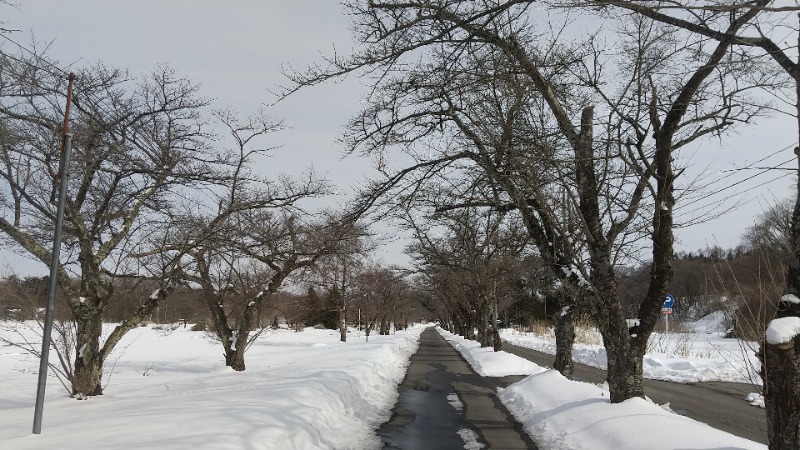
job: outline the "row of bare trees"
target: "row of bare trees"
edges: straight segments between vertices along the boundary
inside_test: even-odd
[[[325,184],[313,176],[267,180],[250,169],[266,150],[262,138],[280,125],[260,114],[244,120],[229,112],[216,112],[215,121],[228,131],[230,145],[221,147],[196,88],[164,68],[135,84],[121,72],[100,67],[82,70],[75,102],[76,161],[71,176],[60,284],[78,327],[74,392],[99,395],[102,363],[122,335],[183,284],[198,289],[211,312],[229,365],[244,368],[243,356],[258,309],[293,272],[325,263],[334,268],[317,277],[339,312],[341,339],[345,341],[348,305],[357,298],[398,298],[374,285],[356,294],[353,241],[360,231],[348,225],[368,211],[391,212],[414,232],[418,242],[409,251],[419,257],[421,272],[444,311],[439,316],[458,326],[476,326],[485,345],[496,332],[492,309],[526,277],[504,277],[503,261],[530,258],[550,271],[546,289],[556,288],[565,333],[559,342],[569,346],[570,311],[585,310],[598,327],[608,354],[608,381],[613,403],[643,395],[642,360],[672,276],[674,210],[693,190],[683,149],[710,141],[789,103],[792,115],[800,111],[800,72],[796,45],[783,45],[776,30],[799,30],[785,15],[800,8],[766,0],[721,2],[472,0],[345,1],[360,46],[350,55],[292,74],[288,92],[350,74],[362,75],[369,88],[362,111],[349,122],[343,138],[349,152],[375,156],[385,176],[368,185],[345,220],[303,214],[301,200],[327,192]],[[0,103],[3,196],[0,230],[12,244],[45,263],[55,210],[50,200],[57,173],[55,159],[65,86],[55,62],[25,53],[1,56]],[[800,447],[800,399],[796,395],[800,381],[795,342],[764,347],[761,353],[772,448]],[[118,278],[155,280],[159,286],[100,345],[100,327]],[[648,248],[649,276],[643,297],[632,304],[638,325],[628,328],[628,305],[621,299],[619,267]],[[794,206],[787,294],[800,294],[800,198]],[[232,321],[225,304],[244,300],[243,317]],[[778,307],[779,316],[800,315],[797,305],[785,300]]]
[[[412,204],[425,185],[439,184],[436,210],[478,205],[517,213],[539,255],[561,283],[571,287],[599,327],[609,356],[608,377],[612,402],[642,395],[642,359],[649,336],[658,318],[671,274],[670,262],[673,252],[673,209],[675,202],[676,152],[685,145],[757,115],[762,107],[743,97],[747,91],[740,87],[744,69],[727,61],[729,43],[708,46],[706,41],[658,24],[640,16],[620,15],[614,18],[619,42],[612,51],[600,45],[599,32],[570,42],[560,37],[570,25],[543,22],[530,2],[418,1],[404,2],[387,1],[349,4],[363,48],[347,60],[332,60],[333,69],[322,72],[314,68],[293,78],[299,86],[314,84],[343,74],[363,70],[374,84],[364,110],[352,122],[345,136],[351,150],[380,154],[394,150],[405,151],[417,163],[399,169],[364,194],[364,204],[371,207],[382,200]],[[651,283],[637,313],[640,325],[631,332],[617,290],[616,264],[634,242],[648,240],[652,249]],[[751,12],[729,22],[730,32],[740,29],[756,12]]]
[[[363,209],[426,211],[430,218],[444,211],[479,207],[497,213],[512,212],[523,225],[532,244],[559,283],[569,289],[562,306],[569,311],[573,302],[589,313],[601,332],[608,356],[608,380],[612,403],[643,395],[642,359],[672,276],[674,210],[681,199],[694,194],[692,180],[682,174],[690,163],[681,150],[720,137],[737,126],[746,125],[786,103],[798,105],[796,45],[777,42],[777,29],[798,30],[785,16],[799,6],[774,5],[770,0],[720,2],[471,0],[384,0],[365,2],[345,2],[360,46],[351,54],[289,75],[294,83],[286,92],[356,73],[370,86],[362,111],[351,120],[343,138],[350,152],[374,155],[381,161],[389,161],[388,153],[399,152],[408,164],[385,169],[385,179],[375,181],[361,198]],[[800,398],[785,399],[786,392],[797,392],[800,378],[794,346],[784,344],[779,350],[766,345],[763,355],[770,441],[773,448],[796,448],[800,443]],[[645,295],[634,306],[638,325],[629,329],[619,291],[618,266],[642,248],[650,248],[649,279]],[[800,266],[795,257],[789,267],[787,293],[797,294]],[[794,306],[785,302],[782,315],[794,315]],[[800,205],[792,222],[800,234]],[[799,233],[794,251],[800,256]]]
[[[477,330],[477,339],[483,347],[493,346],[497,352],[501,346],[498,330],[499,315],[516,302],[531,301],[531,292],[541,287],[540,280],[530,279],[541,262],[530,254],[523,225],[505,213],[475,208],[460,208],[441,212],[431,219],[419,223],[410,214],[406,221],[415,236],[414,243],[409,246],[408,251],[415,261],[419,275],[417,282],[427,290],[429,296],[428,307],[443,326],[470,339],[474,339],[473,330]]]
[[[271,148],[266,138],[282,125],[262,112],[243,118],[228,110],[210,111],[210,102],[199,95],[197,87],[167,68],[160,68],[140,79],[131,79],[127,73],[99,65],[78,70],[70,124],[74,136],[72,165],[68,174],[58,174],[59,133],[64,117],[66,78],[57,61],[29,51],[0,52],[0,182],[2,186],[0,229],[6,245],[48,265],[55,220],[54,187],[59,177],[69,177],[61,260],[57,268],[59,296],[67,305],[76,329],[71,375],[71,393],[79,398],[101,394],[104,363],[123,336],[179,291],[200,298],[210,312],[212,327],[223,346],[226,365],[244,371],[244,352],[253,339],[261,311],[293,273],[310,268],[324,259],[340,257],[364,232],[352,222],[324,213],[311,214],[300,207],[303,200],[329,193],[328,185],[314,174],[266,177],[253,168],[264,163],[266,154]],[[101,339],[104,316],[119,297],[116,292],[140,296],[105,338]]]

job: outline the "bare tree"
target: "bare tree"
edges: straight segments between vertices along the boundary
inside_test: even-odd
[[[671,273],[676,149],[705,135],[721,132],[738,121],[747,121],[756,111],[737,101],[742,93],[735,90],[723,99],[714,93],[734,75],[723,62],[731,44],[725,41],[709,49],[698,38],[661,55],[654,51],[665,32],[634,20],[633,29],[643,33],[619,36],[629,65],[641,70],[630,71],[612,61],[590,38],[586,44],[568,45],[556,35],[544,44],[529,12],[531,1],[388,1],[349,4],[363,48],[350,58],[330,61],[332,69],[315,68],[293,77],[297,88],[363,69],[374,80],[367,107],[353,121],[345,137],[351,149],[382,155],[394,147],[407,151],[417,163],[391,174],[364,197],[365,208],[377,205],[387,191],[412,190],[429,174],[470,164],[497,188],[499,198],[520,214],[539,252],[562,282],[579,290],[600,330],[608,353],[608,381],[614,403],[642,394],[642,357],[649,336],[658,318]],[[629,330],[617,292],[615,266],[619,248],[644,232],[652,246],[651,280],[646,297],[638,309],[639,327]],[[575,233],[565,230],[556,211],[562,208],[576,212]],[[754,10],[728,20],[727,31],[737,32],[758,12]],[[656,70],[667,65],[685,68],[679,73]],[[567,201],[552,195],[563,187]]]
[[[800,10],[798,5],[777,5],[771,0],[762,0],[753,2],[732,2],[722,5],[715,2],[675,2],[666,6],[658,2],[601,1],[585,2],[593,5],[611,6],[634,12],[650,19],[676,27],[717,41],[719,46],[737,46],[741,51],[738,61],[743,64],[762,60],[764,55],[770,57],[793,82],[787,102],[791,107],[790,115],[800,118],[800,64],[793,55],[797,53],[798,45],[785,45],[786,34],[784,30],[790,29],[800,40],[800,33],[789,13]],[[778,345],[763,345],[759,353],[762,363],[762,374],[767,412],[770,449],[797,448],[800,443],[800,396],[784,394],[798,391],[797,387],[800,382],[800,369],[797,363],[800,343],[796,337],[792,342]],[[778,302],[778,319],[800,316],[800,308],[794,300],[800,293],[800,197],[796,197],[791,218],[791,243],[785,294]],[[725,25],[727,21],[743,21],[750,24],[733,28]],[[776,89],[766,93],[773,96],[781,91]],[[800,156],[799,146],[794,153]],[[752,52],[757,49],[761,54]]]
[[[0,206],[4,211],[0,227],[8,243],[48,265],[50,261],[49,247],[55,220],[55,206],[50,202],[57,178],[69,175],[69,187],[61,261],[58,268],[59,284],[77,325],[73,393],[81,396],[102,394],[103,363],[122,336],[151,312],[175,287],[176,266],[170,263],[153,269],[162,286],[147,298],[101,342],[102,316],[114,294],[114,277],[128,275],[137,264],[130,259],[148,237],[164,233],[175,198],[194,188],[222,183],[227,179],[227,156],[209,152],[209,134],[201,114],[208,102],[197,95],[197,87],[162,67],[139,81],[130,80],[126,73],[99,65],[79,71],[71,120],[73,138],[73,157],[70,174],[59,174],[56,159],[67,83],[57,65],[43,56],[26,54],[0,56],[3,74],[0,98],[0,174],[4,193]]]
[[[336,253],[341,243],[347,241],[350,227],[332,222],[306,223],[298,216],[282,208],[274,207],[248,211],[231,216],[219,232],[190,250],[191,261],[182,268],[182,281],[196,284],[210,312],[213,332],[223,346],[226,365],[238,371],[246,370],[244,354],[263,329],[273,324],[272,317],[262,318],[262,312],[268,308],[272,299],[289,276],[298,271],[313,266],[320,258]]]
[[[787,262],[787,267],[792,255],[792,218],[795,199],[785,199],[777,202],[766,210],[756,221],[754,225],[746,230],[743,240],[750,250],[764,250],[779,255],[780,259]]]
[[[416,271],[430,275],[434,281],[431,285],[437,299],[443,303],[444,310],[460,324],[465,324],[466,330],[460,330],[472,339],[472,329],[478,329],[477,339],[483,347],[492,346],[497,352],[502,348],[497,325],[499,315],[519,298],[520,281],[526,268],[522,263],[528,249],[526,233],[522,225],[504,212],[498,212],[490,208],[460,207],[446,211],[442,211],[420,223],[408,214],[407,225],[412,228],[416,242],[410,245],[407,251],[417,260]]]
[[[297,178],[281,177],[275,180],[266,179],[251,172],[257,157],[271,148],[258,146],[261,138],[281,127],[262,112],[242,120],[228,110],[216,113],[228,130],[235,146],[229,153],[236,155],[228,183],[210,192],[210,197],[203,202],[187,202],[183,213],[175,218],[171,244],[161,246],[157,256],[179,262],[179,275],[181,282],[200,286],[200,293],[209,309],[214,333],[223,346],[226,365],[238,371],[245,370],[244,353],[268,323],[262,323],[261,316],[273,296],[292,273],[314,265],[320,258],[336,253],[347,240],[352,227],[346,222],[330,217],[318,221],[298,207],[300,201],[327,193],[327,184],[312,173]]]
[[[376,267],[368,269],[357,275],[354,281],[353,294],[356,300],[355,304],[359,309],[367,341],[373,329],[378,328],[381,335],[389,334],[390,325],[394,322],[396,327],[396,317],[394,313],[400,309],[402,300],[407,294],[408,286],[400,275],[392,272],[389,268]]]
[[[346,235],[342,235],[336,251],[321,256],[312,270],[307,271],[306,276],[309,284],[319,286],[330,303],[335,306],[337,315],[341,342],[347,342],[348,311],[357,299],[353,290],[353,282],[360,273],[365,270],[365,259],[372,246],[367,230],[362,225],[350,222],[352,224]],[[350,219],[345,217],[344,222]]]

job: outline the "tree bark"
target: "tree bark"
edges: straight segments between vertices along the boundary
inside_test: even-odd
[[[554,364],[554,368],[567,378],[572,379],[574,367],[572,352],[575,337],[574,318],[574,305],[570,298],[565,293],[558,293],[558,315],[555,322],[556,352]]]
[[[79,398],[84,398],[88,396],[102,395],[102,383],[103,360],[99,346],[99,338],[102,333],[102,315],[89,306],[85,306],[75,317],[77,328],[76,344],[77,348],[74,371],[74,377],[72,385],[73,394]]]
[[[796,337],[791,342],[781,345],[764,344],[760,350],[758,355],[762,362],[762,369],[761,374],[763,381],[767,418],[769,446],[770,450],[779,450],[798,449],[800,440],[800,386],[800,338]]]
[[[347,333],[346,310],[346,305],[344,302],[344,298],[342,298],[342,305],[340,308],[339,313],[340,325],[339,323],[340,339],[341,342],[346,342],[347,338]]]
[[[235,371],[244,371],[246,368],[244,357],[244,347],[231,348],[230,345],[226,350],[225,358],[226,360],[226,365],[230,367]]]
[[[381,319],[380,330],[380,334],[383,335],[389,335],[389,324],[385,316]]]
[[[800,449],[800,338],[796,337],[791,342],[781,346],[762,343],[758,353],[762,366],[761,373],[767,418],[769,449]],[[786,292],[800,297],[800,178],[797,179],[795,203],[791,219],[791,247],[792,253],[787,270],[787,281]],[[778,304],[777,318],[794,316],[800,317],[800,304],[781,300]],[[793,64],[789,71],[795,81],[796,109],[800,113],[800,64]],[[800,167],[800,147],[796,147],[794,151]],[[800,117],[798,117],[798,133],[800,133]]]

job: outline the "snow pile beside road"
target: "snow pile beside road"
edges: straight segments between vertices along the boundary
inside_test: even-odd
[[[514,355],[503,352],[492,353],[491,349],[481,349],[474,343],[452,334],[439,330],[463,355],[477,372],[487,372],[488,365],[494,365],[490,372],[497,376],[519,374],[519,367],[527,362],[536,368],[527,368],[533,374],[499,392],[500,399],[541,449],[602,450],[669,450],[678,448],[705,449],[766,449],[765,445],[738,437],[669,411],[647,400],[636,398],[617,404],[611,404],[608,389],[592,384],[568,380],[555,370],[547,370]]]
[[[532,362],[505,352],[494,352],[491,347],[481,348],[478,342],[464,339],[437,326],[437,331],[457,349],[479,375],[484,376],[528,375],[542,372],[544,369]]]
[[[0,352],[0,371],[4,379],[0,405],[0,448],[21,449],[62,448],[100,449],[110,448],[231,449],[302,449],[325,448],[347,449],[376,448],[381,444],[373,430],[388,419],[411,355],[416,351],[422,326],[388,336],[372,335],[368,342],[354,331],[349,334],[347,343],[339,342],[339,331],[307,329],[299,334],[286,330],[273,331],[261,336],[246,354],[247,371],[235,372],[224,366],[221,346],[209,339],[205,333],[179,328],[168,334],[151,328],[137,328],[128,333],[121,345],[121,352],[104,395],[83,401],[69,399],[54,378],[49,381],[41,436],[30,434],[37,377],[37,359],[4,346]],[[111,370],[115,357],[111,357],[107,370]]]
[[[765,445],[744,439],[716,429],[704,424],[668,411],[657,405],[641,398],[634,398],[618,404],[610,404],[608,390],[591,384],[568,380],[555,370],[548,370],[540,374],[532,375],[500,392],[498,396],[536,442],[540,449],[640,450],[670,450],[678,448],[705,449],[766,449]]]

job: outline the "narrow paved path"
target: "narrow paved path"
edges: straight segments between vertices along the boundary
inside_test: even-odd
[[[497,388],[506,386],[524,377],[485,378],[476,374],[458,352],[431,327],[421,334],[419,350],[413,355],[405,378],[399,387],[400,397],[390,420],[378,430],[386,449],[433,449],[442,450],[472,448],[481,448],[476,444],[481,444],[488,449],[536,449],[535,445],[505,408],[496,396]]]
[[[752,406],[744,400],[748,393],[758,392],[758,387],[750,384],[714,382],[687,384],[645,379],[644,383],[645,395],[658,404],[668,403],[675,412],[729,433],[764,444],[768,444],[765,409]],[[543,367],[552,367],[554,356],[503,342],[503,350],[529,360]],[[580,381],[595,383],[603,383],[606,378],[605,370],[576,363],[573,378]]]

